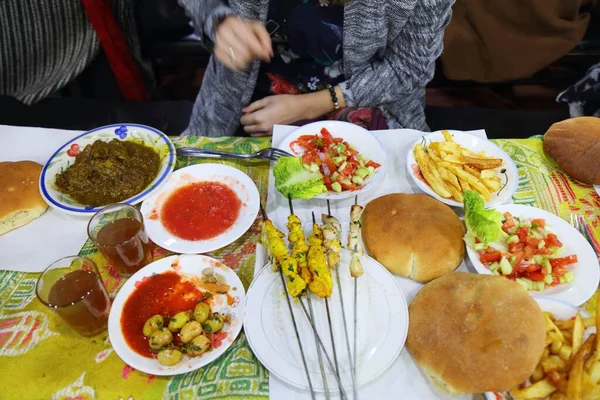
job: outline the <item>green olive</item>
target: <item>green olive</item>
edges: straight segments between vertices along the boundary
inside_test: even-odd
[[[198,356],[205,352],[209,349],[210,345],[210,341],[207,337],[203,335],[199,335],[192,340],[188,345],[187,350],[187,354],[192,357],[194,356]]]
[[[215,333],[221,330],[223,326],[224,322],[224,317],[217,313],[215,313],[209,318],[208,318],[204,324],[204,329],[206,332]]]
[[[164,323],[163,318],[161,315],[155,315],[151,317],[145,322],[143,329],[143,333],[145,337],[149,337],[151,336],[153,332],[162,327]]]
[[[187,343],[197,336],[203,333],[202,325],[196,321],[190,321],[184,325],[179,334],[182,343]]]
[[[184,325],[190,321],[190,313],[188,312],[180,312],[176,314],[170,319],[168,326],[168,329],[172,332],[178,332]]]
[[[179,350],[173,349],[163,349],[158,353],[157,358],[160,363],[164,365],[171,366],[176,364],[180,362],[182,358],[183,354]]]
[[[203,323],[208,319],[210,312],[210,307],[205,303],[200,303],[195,307],[193,315],[195,320],[201,323]]]
[[[149,340],[149,345],[151,349],[155,350],[159,350],[163,347],[167,346],[172,342],[173,338],[172,334],[166,327],[161,327],[152,333]]]

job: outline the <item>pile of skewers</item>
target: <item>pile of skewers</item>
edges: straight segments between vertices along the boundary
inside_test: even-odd
[[[340,279],[341,225],[337,219],[331,215],[329,199],[327,203],[328,214],[322,214],[322,225],[317,224],[314,213],[312,215],[312,232],[306,240],[300,218],[294,214],[291,198],[289,202],[290,214],[287,222],[288,240],[292,248],[290,253],[284,239],[285,235],[275,227],[261,206],[264,222],[261,242],[267,247],[274,271],[278,271],[286,294],[286,298],[309,387],[312,398],[316,398],[296,320],[292,308],[291,298],[296,298],[313,331],[325,395],[328,400],[330,396],[323,358],[333,373],[342,399],[348,398],[342,384],[335,341],[332,325],[329,301],[333,291],[333,282],[332,271],[334,271],[341,305],[347,354],[350,361],[350,369],[354,399],[358,399],[357,382],[357,278],[363,274],[361,259],[363,248],[360,242],[360,220],[362,209],[355,197],[355,203],[351,208],[347,247],[352,253],[349,272],[354,281],[353,351],[350,350],[350,342]],[[315,326],[313,305],[311,299],[312,295],[323,299],[327,315],[332,351],[331,356],[326,350],[324,343]]]

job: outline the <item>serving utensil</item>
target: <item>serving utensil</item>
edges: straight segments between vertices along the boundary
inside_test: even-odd
[[[275,148],[267,148],[251,154],[242,154],[213,150],[190,147],[184,147],[176,149],[177,156],[184,157],[200,157],[222,159],[254,160],[260,160],[275,161],[281,157],[292,157],[293,155],[283,150]]]
[[[581,233],[581,234],[588,242],[596,254],[596,255],[600,260],[600,252],[594,247],[594,243],[591,236],[588,232],[585,219],[581,216],[571,212],[570,217],[570,224]]]

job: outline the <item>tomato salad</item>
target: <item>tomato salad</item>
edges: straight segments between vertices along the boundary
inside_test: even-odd
[[[547,231],[545,219],[526,219],[515,217],[507,212],[504,216],[502,229],[507,235],[499,241],[486,246],[478,238],[474,239],[473,248],[478,252],[480,261],[494,274],[504,276],[519,283],[528,290],[541,291],[547,287],[572,282],[574,278],[573,272],[566,268],[578,262],[577,255],[560,256],[563,245],[556,235]]]
[[[319,134],[301,136],[291,144],[292,149],[301,148],[298,152],[301,156],[304,165],[308,169],[321,172],[323,176],[323,181],[328,190],[338,192],[360,189],[365,183],[366,179],[373,174],[381,165],[364,157],[351,145],[341,138],[334,138],[326,128],[322,128]]]

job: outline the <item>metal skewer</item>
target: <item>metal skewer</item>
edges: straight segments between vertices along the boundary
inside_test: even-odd
[[[358,357],[357,352],[357,281],[358,277],[353,277],[354,281],[354,296],[353,300],[354,306],[353,336],[353,345],[354,355],[353,362],[352,366],[353,372],[352,376],[353,380],[354,396],[356,400],[358,399],[358,395],[356,387],[357,360]],[[354,245],[354,251],[357,252],[357,244]],[[355,205],[357,205],[357,196],[355,196]]]
[[[350,347],[350,342],[349,337],[346,317],[344,300],[342,292],[340,278],[339,269],[336,265],[335,271],[336,275],[336,279],[341,306],[345,337],[346,339],[346,347],[351,367],[350,369],[353,386],[353,391],[355,399],[357,399],[357,391],[355,379],[354,374],[355,373],[352,353]],[[331,216],[330,202],[327,198],[327,207],[328,215]]]
[[[311,397],[314,400],[316,400],[316,398],[309,372],[304,351],[297,326],[295,317],[292,308],[289,294],[287,288],[282,270],[279,267],[279,272],[281,280],[286,296],[287,303],[288,307],[292,320],[296,337],[300,351],[302,360],[308,383],[310,391]],[[260,208],[264,222],[268,219],[267,215],[261,203]]]
[[[330,398],[330,394],[326,375],[325,370],[323,363],[321,350],[318,343],[316,333],[315,331],[315,342],[319,364],[321,375],[322,377],[324,390],[326,399],[329,400]],[[310,315],[310,321],[314,321],[314,315],[311,298],[310,299],[310,294],[307,287],[306,292],[306,296],[308,304]],[[294,214],[293,206],[291,196],[288,196],[288,202],[289,206],[290,214]]]

